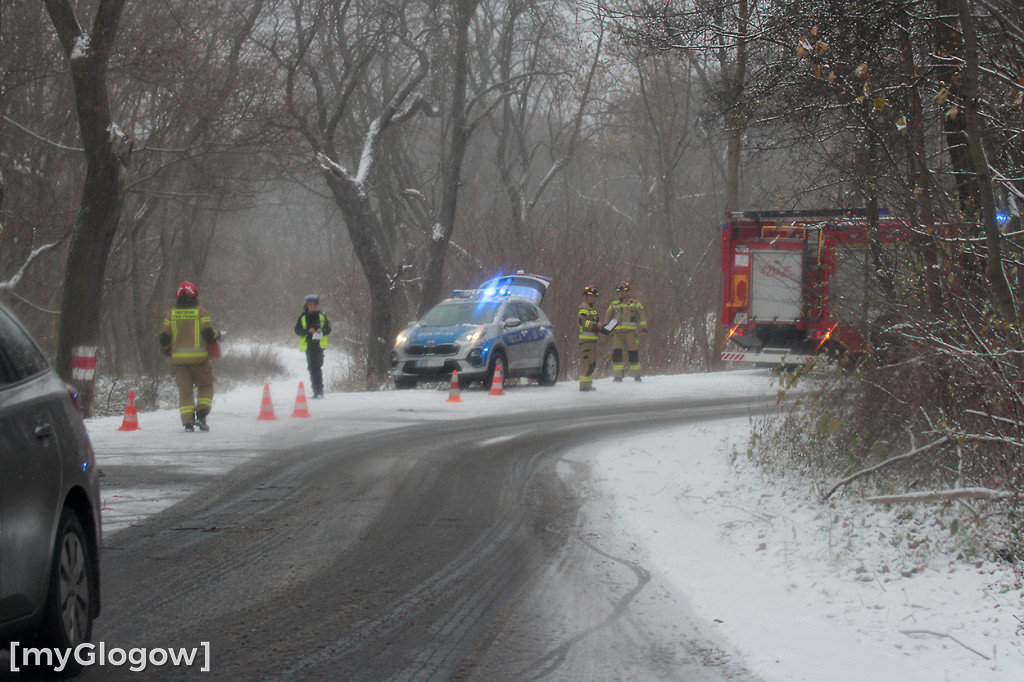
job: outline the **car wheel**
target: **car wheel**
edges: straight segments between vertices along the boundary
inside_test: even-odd
[[[494,354],[494,357],[490,369],[484,382],[484,387],[489,390],[493,384],[494,377],[498,367],[500,364],[501,370],[501,374],[503,385],[508,377],[508,370],[507,361],[503,353],[499,352]]]
[[[38,646],[64,650],[73,648],[90,640],[92,632],[92,618],[96,596],[95,589],[98,582],[95,575],[95,565],[91,549],[79,519],[72,509],[65,507],[61,514],[50,576],[47,600],[42,621],[36,642]],[[66,667],[70,668],[76,663],[72,656]],[[77,674],[78,670],[64,670],[69,674]]]
[[[557,382],[559,371],[559,360],[557,351],[553,348],[549,348],[545,353],[540,375],[538,380],[540,385],[545,386],[553,386]]]
[[[415,380],[403,379],[395,379],[395,388],[398,390],[415,389],[417,383]]]

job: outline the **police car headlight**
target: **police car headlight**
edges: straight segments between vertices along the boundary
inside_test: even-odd
[[[405,332],[400,332],[396,338],[395,346],[400,346],[404,344],[408,341],[408,337]]]
[[[474,343],[482,338],[485,332],[485,328],[478,328],[466,333],[460,337],[459,342]]]

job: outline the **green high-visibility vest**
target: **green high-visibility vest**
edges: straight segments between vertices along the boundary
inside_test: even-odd
[[[305,352],[308,346],[307,343],[308,334],[305,334],[299,337],[299,347],[300,351]],[[320,337],[319,344],[321,349],[326,349],[328,346],[328,339],[326,333]],[[321,313],[319,313],[319,328],[323,329],[325,322],[325,316]]]

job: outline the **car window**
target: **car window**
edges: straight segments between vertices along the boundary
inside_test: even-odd
[[[0,309],[0,383],[13,383],[45,371],[49,368],[47,359],[28,335],[5,310]]]
[[[531,321],[536,320],[537,316],[531,306],[521,301],[510,301],[503,316],[503,319],[516,318],[525,323]]]
[[[468,300],[442,302],[429,311],[419,322],[420,326],[437,327],[490,323],[494,318],[499,302],[493,301]]]
[[[525,322],[531,322],[536,321],[539,317],[537,310],[534,306],[528,303],[519,302],[519,305],[522,310],[522,314],[521,319]]]
[[[513,318],[520,319],[522,322],[522,310],[516,301],[509,301],[502,316],[502,320]]]

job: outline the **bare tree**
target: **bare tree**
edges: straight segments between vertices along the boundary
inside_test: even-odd
[[[367,388],[384,385],[390,365],[390,346],[399,299],[398,282],[403,268],[399,254],[405,246],[392,222],[383,220],[374,184],[383,137],[421,113],[433,115],[436,111],[418,89],[429,74],[430,57],[417,32],[424,24],[413,2],[382,3],[371,7],[346,0],[331,0],[313,3],[292,0],[287,4],[291,17],[287,31],[282,23],[267,41],[267,47],[280,66],[284,83],[284,107],[296,131],[316,155],[323,179],[341,213],[355,253],[368,284],[371,307],[367,340]]]
[[[480,119],[471,119],[473,107],[478,103],[478,99],[469,97],[469,80],[470,24],[481,0],[455,0],[453,4],[452,25],[454,49],[451,56],[452,78],[451,100],[449,109],[448,136],[443,152],[441,176],[441,199],[435,228],[431,230],[427,246],[427,255],[418,312],[423,313],[440,298],[446,256],[455,226],[463,164],[470,139]]]
[[[125,0],[99,0],[91,29],[87,31],[83,29],[69,0],[46,0],[46,7],[70,67],[79,126],[86,159],[86,175],[80,208],[71,240],[61,310],[57,367],[59,372],[79,388],[86,411],[90,410],[94,391],[93,374],[88,369],[89,360],[83,360],[86,366],[80,374],[73,373],[72,362],[74,357],[94,358],[99,343],[103,288],[102,283],[110,247],[120,220],[124,196],[125,175],[132,145],[111,117],[107,79],[107,66],[114,44]]]
[[[964,44],[962,83],[960,92],[964,108],[965,132],[976,179],[978,201],[987,248],[986,273],[996,306],[1005,321],[1019,323],[1018,307],[1006,276],[1002,253],[1002,239],[996,217],[996,207],[992,173],[983,139],[984,133],[981,121],[980,106],[980,82],[978,34],[972,13],[973,9],[968,0],[956,0]]]
[[[547,11],[536,2],[519,0],[501,5],[487,16],[487,30],[496,33],[495,53],[488,51],[480,57],[480,70],[502,94],[500,116],[492,117],[496,144],[495,161],[503,190],[508,201],[514,250],[510,256],[514,261],[523,262],[529,258],[528,230],[538,204],[575,156],[588,137],[585,123],[594,106],[594,89],[604,57],[605,21],[598,16],[583,22],[594,33],[592,45],[584,50],[575,50],[566,38],[569,34],[566,15],[556,4]],[[546,132],[546,139],[538,136]]]

